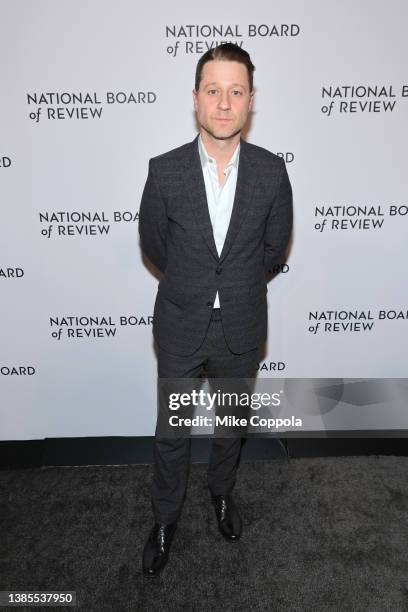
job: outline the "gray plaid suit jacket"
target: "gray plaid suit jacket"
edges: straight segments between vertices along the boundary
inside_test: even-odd
[[[217,290],[219,295],[223,327],[226,341],[232,353],[241,354],[260,346],[267,337],[267,293],[266,274],[278,262],[282,262],[292,229],[292,190],[283,158],[241,139],[241,145],[236,190],[231,218],[221,256],[217,253],[208,209],[204,180],[199,156],[197,135],[193,141],[149,160],[149,169],[139,211],[139,230],[143,252],[163,274],[158,287],[153,316],[153,334],[160,347],[173,354],[184,356],[192,354],[201,344],[205,336]]]

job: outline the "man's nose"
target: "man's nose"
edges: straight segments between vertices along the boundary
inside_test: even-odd
[[[230,107],[230,98],[228,92],[225,92],[221,94],[219,101],[219,107],[224,110],[228,110]]]

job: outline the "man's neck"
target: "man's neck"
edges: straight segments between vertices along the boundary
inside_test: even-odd
[[[226,165],[232,157],[240,141],[240,133],[235,135],[230,139],[222,140],[224,139],[216,139],[209,135],[205,130],[201,129],[200,132],[201,138],[208,155],[212,157],[216,160],[217,164]]]

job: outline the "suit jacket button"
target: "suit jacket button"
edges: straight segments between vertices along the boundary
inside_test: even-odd
[[[214,304],[210,301],[208,301],[207,304],[208,307],[212,307],[213,305]]]
[[[216,270],[216,274],[219,275],[222,273],[222,268],[217,268]]]

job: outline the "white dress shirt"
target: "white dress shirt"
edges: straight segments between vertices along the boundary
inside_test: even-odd
[[[208,155],[200,135],[198,139],[198,145],[205,185],[209,213],[213,229],[213,235],[218,254],[221,254],[230,221],[236,189],[237,176],[238,172],[240,143],[239,143],[224,170],[225,179],[220,187],[219,183],[216,160]],[[214,301],[213,308],[220,308],[218,290]]]

